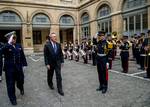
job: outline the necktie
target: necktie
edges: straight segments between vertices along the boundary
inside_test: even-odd
[[[57,50],[56,43],[54,43],[54,48],[55,54]]]

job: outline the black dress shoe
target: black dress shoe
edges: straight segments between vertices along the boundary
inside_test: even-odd
[[[64,92],[62,90],[58,90],[58,93],[62,96],[64,96]]]
[[[11,101],[12,106],[13,105],[17,105],[17,104],[16,100],[12,100],[14,101]]]
[[[50,89],[53,90],[54,90],[54,86],[53,85],[49,85]]]
[[[107,91],[107,89],[102,89],[102,94],[105,94]]]

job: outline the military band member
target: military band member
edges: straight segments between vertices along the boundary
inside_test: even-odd
[[[117,55],[117,37],[113,35],[112,36],[113,47],[112,52],[112,60],[114,60],[116,55]]]
[[[24,82],[24,78],[23,67],[28,65],[27,64],[26,59],[24,54],[23,49],[20,44],[17,44],[16,41],[17,38],[15,32],[16,31],[11,32],[5,35],[6,38],[7,36],[8,42],[4,47],[2,51],[3,51],[4,57],[4,69],[6,77],[6,81],[8,96],[12,104],[13,105],[17,105],[16,97],[15,92],[15,84],[16,84],[18,89],[20,90],[20,94],[23,95],[24,95],[24,85],[23,87]]]
[[[67,54],[68,46],[66,41],[64,41],[64,59],[67,59]]]
[[[144,51],[145,49],[146,59],[145,57],[144,62],[146,73],[146,78],[150,78],[150,30],[148,30],[148,37],[146,38],[145,39],[143,43]]]
[[[92,50],[92,62],[93,66],[96,66],[96,58],[97,52],[96,54],[97,50],[96,52],[97,39],[96,37],[93,37],[93,41]]]
[[[81,44],[81,48],[80,52],[85,64],[89,63],[88,62],[87,51],[87,45],[86,38],[84,38]]]
[[[137,39],[135,42],[135,53],[136,63],[139,64],[140,64],[140,59],[141,59],[140,55],[141,45],[142,45],[140,39],[140,34],[137,34],[136,40]]]
[[[136,58],[135,48],[137,41],[137,34],[133,34],[135,35],[133,36],[131,41],[132,45],[132,52],[133,58]]]
[[[88,40],[87,49],[88,59],[91,60],[92,58],[92,48],[91,39]]]
[[[107,48],[109,49],[108,52],[108,59],[109,65],[109,69],[112,69],[112,64],[113,56],[112,51],[113,53],[113,47],[114,45],[112,39],[111,34],[107,34],[107,45],[108,43]]]
[[[121,51],[120,55],[121,57],[122,66],[123,70],[123,73],[127,73],[128,71],[128,64],[129,56],[129,52],[130,44],[128,40],[129,34],[126,32],[124,32],[123,35],[123,42],[122,40],[120,47]]]
[[[98,89],[96,90],[98,91],[102,91],[103,94],[107,92],[108,84],[108,71],[107,67],[108,63],[108,58],[107,54],[108,56],[108,52],[107,45],[108,45],[106,40],[105,37],[105,33],[104,31],[100,31],[98,32],[98,36],[97,51],[97,68],[99,80],[99,84],[100,84]]]
[[[144,40],[144,33],[141,33],[141,37],[139,41],[140,43],[140,69],[143,70],[144,70],[144,60],[146,56],[143,44]]]
[[[80,45],[78,44],[78,40],[76,40],[75,43],[74,48],[74,52],[73,50],[75,57],[75,59],[78,63],[79,59],[79,51]]]
[[[70,41],[68,46],[70,54],[69,52],[69,59],[72,60],[73,60],[73,43]]]
[[[4,45],[1,41],[0,43],[0,83],[2,80],[2,73],[3,63],[3,59],[2,50],[4,46]]]

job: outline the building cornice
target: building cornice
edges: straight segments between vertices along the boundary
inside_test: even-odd
[[[12,1],[8,1],[4,0],[6,1],[1,1],[0,4],[2,5],[13,6],[11,5],[22,7],[22,6],[25,7],[40,8],[50,9],[63,10],[67,9],[68,10],[72,11],[73,10],[77,10],[77,7],[73,6],[67,6],[63,5],[65,6],[61,5],[54,4],[46,3],[48,4],[40,3],[33,3],[27,2],[29,3],[25,2],[20,2],[16,1],[18,2],[14,1],[16,2]]]
[[[86,2],[85,3],[78,6],[78,10],[81,10],[87,7],[96,3],[100,1],[101,0],[90,0]]]

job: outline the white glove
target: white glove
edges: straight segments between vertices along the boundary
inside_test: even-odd
[[[109,67],[109,63],[106,63],[107,70]]]

